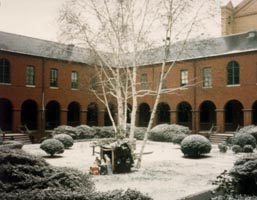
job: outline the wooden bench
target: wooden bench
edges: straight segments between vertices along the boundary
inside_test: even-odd
[[[203,135],[209,138],[210,136],[210,135],[214,134],[218,132],[219,128],[217,125],[212,124],[211,128],[208,130],[203,131],[199,131],[199,134]]]
[[[30,134],[33,132],[29,130],[26,124],[22,125],[21,126],[20,124],[19,129],[21,133],[30,135]]]

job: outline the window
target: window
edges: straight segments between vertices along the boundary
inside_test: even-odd
[[[58,87],[58,70],[53,68],[50,70],[50,87]]]
[[[71,88],[76,89],[78,88],[78,72],[74,71],[73,71],[71,75]]]
[[[148,82],[147,78],[147,74],[145,73],[143,74],[141,74],[140,88],[143,89],[143,90],[148,88],[147,83]]]
[[[210,67],[206,67],[204,68],[203,69],[203,86],[204,88],[208,88],[212,87],[212,74],[211,69]]]
[[[188,70],[181,70],[180,73],[180,86],[186,86],[188,83]]]
[[[95,76],[93,76],[90,81],[90,85],[92,90],[97,90],[97,77]]]
[[[240,83],[240,69],[239,65],[236,61],[232,61],[228,63],[227,68],[227,85],[239,85]]]
[[[35,85],[35,67],[33,66],[27,66],[26,69],[26,85]]]
[[[11,70],[10,69],[10,64],[8,60],[6,59],[0,59],[0,83],[10,84],[11,80],[10,79],[11,74],[10,76],[11,71],[10,73]]]

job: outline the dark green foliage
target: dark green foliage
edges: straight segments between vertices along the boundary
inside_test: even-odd
[[[252,145],[245,145],[243,148],[243,152],[248,153],[252,153],[253,152],[253,148]]]
[[[135,127],[134,136],[135,139],[139,140],[143,140],[144,139],[145,131],[146,133],[146,128],[144,127]]]
[[[0,144],[0,148],[4,148],[17,149],[22,149],[23,145],[23,143],[22,142],[14,141],[3,141],[1,145]]]
[[[56,154],[60,154],[64,152],[64,146],[59,140],[53,139],[47,139],[45,140],[41,143],[40,148],[43,150],[48,154],[52,156],[54,156]]]
[[[114,138],[115,136],[115,132],[112,126],[108,127],[93,127],[93,128],[95,131],[95,137],[93,138]]]
[[[253,196],[241,195],[229,195],[223,196],[225,195],[221,195],[213,198],[210,199],[213,200],[256,200],[257,198],[257,196]]]
[[[189,157],[196,158],[200,157],[202,154],[206,154],[210,152],[212,147],[210,141],[205,137],[201,135],[189,135],[188,137],[184,138],[182,142],[181,143],[181,150],[184,154],[185,155]]]
[[[257,147],[256,146],[256,141],[254,137],[255,136],[249,135],[251,134],[238,133],[238,135],[237,133],[233,139],[233,143],[234,145],[238,145],[242,148],[246,145],[252,145],[253,148]]]
[[[253,195],[257,195],[257,157],[247,157],[245,158],[239,159],[239,160],[235,162],[234,166],[230,172],[230,174],[233,178],[237,184],[236,183],[236,188],[238,192],[238,193],[242,194]]]
[[[231,149],[235,154],[242,152],[244,150],[238,145],[233,145]]]
[[[64,146],[65,149],[67,149],[71,147],[72,145],[73,147],[74,142],[72,137],[66,134],[57,134],[59,135],[55,135],[53,138],[60,141]]]
[[[222,143],[220,143],[219,145],[218,143],[218,148],[220,152],[225,153],[227,152],[228,148],[226,144]]]
[[[189,135],[185,134],[181,133],[183,134],[177,134],[172,137],[172,143],[177,144],[179,144],[180,145],[183,139]]]
[[[187,127],[182,126],[174,124],[171,125],[167,124],[160,124],[151,129],[149,133],[149,139],[153,141],[168,142],[172,142],[173,138],[173,136],[180,134],[189,134],[190,132],[189,128]]]
[[[89,139],[94,138],[95,134],[95,129],[89,126],[85,125],[79,125],[81,126],[77,126],[76,129],[76,139]]]

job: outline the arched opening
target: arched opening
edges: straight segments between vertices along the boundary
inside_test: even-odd
[[[38,108],[37,103],[33,100],[25,100],[27,101],[23,102],[21,112],[21,123],[22,125],[26,125],[29,129],[34,130],[38,129],[37,128],[37,120]]]
[[[50,101],[46,106],[45,121],[46,119],[46,129],[53,129],[60,125],[60,104],[56,101]]]
[[[157,124],[170,123],[170,108],[168,104],[166,103],[159,103],[157,107]]]
[[[213,126],[211,125],[216,125],[216,107],[214,103],[210,101],[204,101],[200,106],[200,130],[208,130]]]
[[[12,129],[12,115],[13,107],[10,101],[7,99],[2,98],[1,100],[0,98],[0,128],[4,131],[11,131]]]
[[[252,124],[257,125],[257,101],[255,101],[252,107]]]
[[[68,109],[67,124],[71,126],[76,126],[80,125],[80,107],[79,103],[75,102],[73,102],[68,105]]]
[[[98,126],[98,107],[96,103],[90,103],[87,108],[87,125],[92,126]]]
[[[148,125],[150,118],[150,108],[148,104],[144,103],[142,103],[139,107],[139,126],[142,127],[146,127]]]
[[[192,108],[190,104],[186,102],[182,102],[178,104],[177,109],[177,122],[180,126],[181,125],[188,127],[190,129],[192,129],[192,111],[191,113]]]
[[[225,131],[234,131],[237,129],[238,125],[243,126],[244,122],[243,121],[243,110],[242,112],[243,107],[241,103],[238,101],[236,100],[232,100],[228,102],[227,103],[224,108],[225,112]]]
[[[105,109],[104,120],[104,126],[112,126],[112,122],[109,114],[107,108]],[[113,104],[112,103],[108,103],[110,104],[108,105],[110,110],[110,113],[114,121],[115,119],[115,108]]]

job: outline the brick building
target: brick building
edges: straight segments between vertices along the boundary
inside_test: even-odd
[[[0,128],[6,131],[16,132],[21,124],[26,124],[31,129],[39,130],[52,129],[58,125],[65,124],[75,126],[80,124],[97,125],[110,125],[106,109],[89,90],[93,83],[94,70],[92,66],[95,61],[94,56],[90,50],[33,38],[2,32],[0,32]],[[165,84],[169,88],[180,88],[175,94],[163,95],[159,104],[155,124],[164,123],[175,123],[188,126],[194,131],[207,130],[214,124],[218,125],[221,132],[234,131],[238,125],[244,125],[257,124],[257,31],[252,31],[200,41],[190,41],[187,45],[187,50],[180,55],[175,66],[170,72]],[[142,87],[152,87],[159,78],[162,48],[145,51],[145,56],[140,59],[138,80]],[[149,96],[139,99],[137,126],[146,126],[153,104],[153,97]],[[173,62],[176,51],[181,47],[179,42],[169,50],[169,62]],[[115,106],[111,112],[115,113]]]
[[[257,0],[243,0],[236,6],[235,7],[231,1],[230,1],[225,5],[221,7],[221,15],[222,35],[226,35],[238,33],[243,32],[245,32],[249,30],[256,30],[257,28],[257,22],[256,24],[257,18]]]

